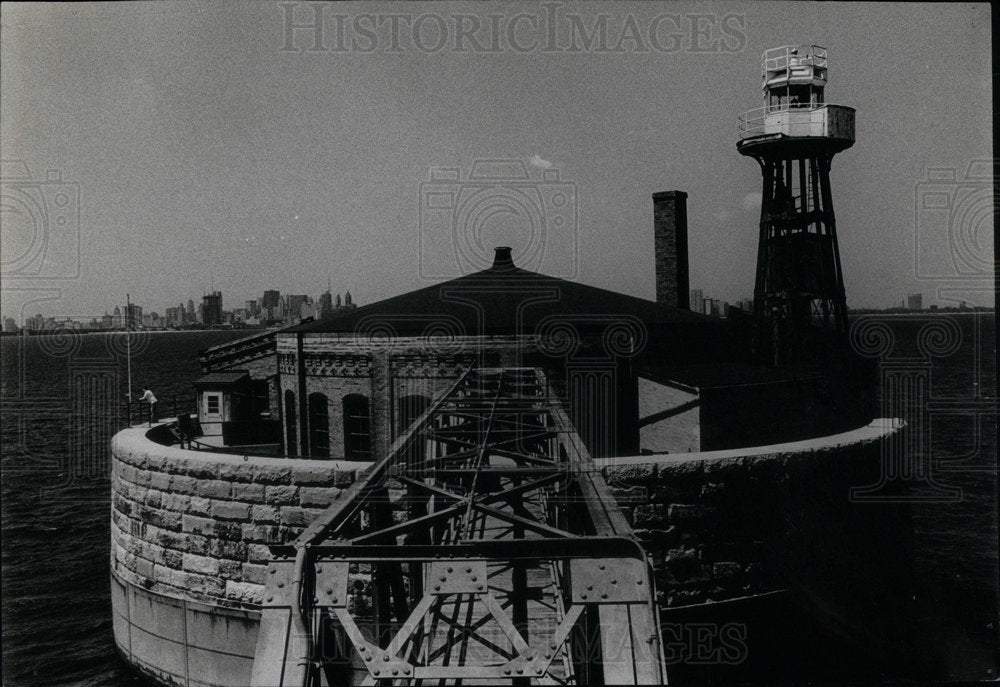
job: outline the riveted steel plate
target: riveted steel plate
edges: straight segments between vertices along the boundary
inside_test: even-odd
[[[319,607],[346,607],[348,600],[348,588],[349,566],[347,562],[318,561],[315,565],[316,573],[314,595],[316,600],[315,605]]]
[[[425,587],[429,593],[438,595],[449,594],[476,594],[487,593],[487,569],[485,560],[452,560],[431,563]]]
[[[264,592],[262,599],[262,608],[290,606],[290,599],[291,583],[294,576],[294,561],[271,561],[267,567]]]
[[[385,651],[370,643],[366,644],[357,649],[371,676],[380,679],[405,678],[413,675],[414,666]]]
[[[618,604],[626,603],[647,603],[650,599],[650,592],[646,578],[646,565],[644,560],[630,558],[599,558],[595,559],[575,559],[570,561],[572,599],[574,603]]]

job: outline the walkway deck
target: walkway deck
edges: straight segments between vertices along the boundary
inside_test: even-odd
[[[532,368],[470,370],[396,441],[389,454],[289,547],[273,547],[252,684],[261,687],[390,682],[421,684],[662,684],[667,681],[658,636],[655,595],[647,559],[542,373]]]

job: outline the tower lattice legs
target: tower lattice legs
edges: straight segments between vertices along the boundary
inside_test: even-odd
[[[823,332],[843,337],[847,329],[845,292],[839,257],[829,178],[831,154],[794,158],[762,156],[757,158],[762,168],[763,184],[756,282],[754,295],[757,330],[757,351],[775,364],[795,363],[799,358],[808,339]]]

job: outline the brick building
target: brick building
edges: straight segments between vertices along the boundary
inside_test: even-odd
[[[856,425],[866,410],[847,409],[844,394],[832,393],[819,374],[751,365],[749,323],[692,313],[689,306],[686,193],[675,191],[653,194],[656,302],[541,274],[515,266],[510,247],[497,248],[490,268],[365,306],[212,349],[202,357],[204,371],[248,369],[256,380],[267,379],[271,404],[268,417],[281,423],[281,454],[291,457],[373,460],[386,454],[397,436],[471,366],[543,368],[593,457],[602,457],[729,448],[801,438],[812,433]]]
[[[277,333],[277,351],[285,445],[290,455],[332,456],[359,459],[384,454],[395,437],[470,366],[532,366],[546,369],[553,384],[579,402],[570,404],[582,435],[598,455],[638,452],[637,375],[633,367],[650,349],[650,339],[663,342],[666,337],[712,340],[718,324],[692,312],[516,268],[509,248],[497,248],[493,265],[488,269],[367,306],[331,320],[308,323]],[[699,353],[712,353],[710,345],[699,348]]]

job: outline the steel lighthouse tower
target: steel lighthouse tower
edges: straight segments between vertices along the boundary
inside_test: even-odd
[[[845,292],[839,254],[829,174],[833,155],[854,145],[854,109],[825,103],[824,91],[827,81],[827,50],[818,46],[785,46],[763,52],[762,66],[764,106],[740,115],[738,152],[757,160],[762,169],[763,183],[754,302],[757,353],[778,365],[802,360],[811,340],[824,333],[843,336],[847,329]]]

